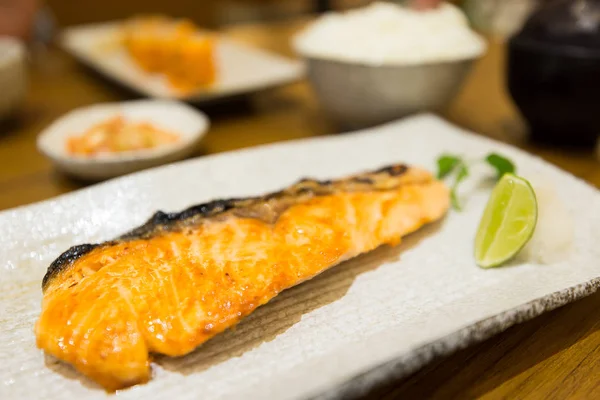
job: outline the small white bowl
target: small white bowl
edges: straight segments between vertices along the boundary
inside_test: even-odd
[[[10,37],[0,36],[0,87],[2,91],[0,95],[0,119],[10,116],[22,102],[26,92],[27,81],[25,61],[26,55],[25,47],[21,41]]]
[[[168,163],[184,158],[193,153],[210,125],[206,115],[189,106],[179,102],[164,100],[144,100],[118,103],[101,104],[77,109],[68,113],[53,123],[38,136],[37,144],[39,151],[53,161],[59,170],[76,177],[88,180],[101,180]],[[91,157],[73,155],[68,152],[66,146],[69,137],[80,135],[94,125],[121,114],[127,121],[138,122],[148,122],[160,128],[180,134],[181,140],[173,144],[150,149],[104,154]]]

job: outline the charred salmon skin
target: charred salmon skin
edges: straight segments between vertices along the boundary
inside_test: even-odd
[[[42,282],[43,297],[41,314],[35,328],[38,348],[66,362],[110,391],[145,382],[150,378],[150,352],[178,357],[187,354],[212,337],[230,327],[284,290],[299,284],[344,261],[384,244],[397,245],[403,236],[443,216],[449,207],[449,190],[426,170],[402,165],[393,166],[333,181],[303,180],[281,191],[256,198],[219,200],[195,206],[178,213],[157,213],[144,225],[112,241],[99,244],[85,244],[70,248],[51,264]]]

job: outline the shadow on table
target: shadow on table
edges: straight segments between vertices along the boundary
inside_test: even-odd
[[[466,398],[477,398],[488,394],[512,379],[600,330],[599,318],[590,318],[590,315],[600,315],[600,292],[545,314],[525,323],[512,327],[505,332],[481,343],[437,360],[415,373],[394,383],[384,385],[373,390],[365,399],[385,399]],[[495,393],[498,396],[518,396],[518,391],[512,392]],[[586,356],[579,354],[582,359]]]
[[[11,116],[4,119],[0,119],[0,140],[5,139],[3,138],[9,137],[13,134],[19,131],[20,128],[25,125],[25,121],[18,115],[16,116]]]
[[[23,130],[26,126],[30,125],[32,121],[38,118],[38,113],[29,109],[24,105],[22,105],[19,110],[10,115],[6,117],[0,118],[0,141],[5,138],[8,138]]]

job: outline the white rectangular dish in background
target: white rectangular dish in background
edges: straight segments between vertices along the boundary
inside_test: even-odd
[[[490,190],[473,184],[462,212],[450,211],[445,220],[408,237],[399,247],[380,249],[340,265],[310,281],[285,292],[247,318],[236,329],[221,334],[188,356],[175,359],[157,356],[153,365],[153,380],[118,393],[119,399],[209,399],[269,399],[348,398],[384,381],[394,379],[414,371],[435,357],[484,339],[511,326],[595,291],[600,284],[600,195],[597,190],[553,166],[522,151],[464,131],[432,116],[421,116],[352,134],[272,145],[191,160],[130,175],[45,202],[0,213],[0,398],[55,399],[92,399],[108,397],[104,391],[63,364],[47,358],[35,346],[33,327],[40,311],[41,281],[50,262],[70,245],[108,240],[142,223],[156,210],[173,211],[212,199],[236,196],[256,195],[284,187],[302,177],[333,178],[402,161],[433,169],[438,155],[447,152],[478,158],[493,150],[513,159],[523,177],[541,177],[552,184],[571,216],[575,227],[572,250],[562,259],[542,265],[532,262],[486,270],[477,267],[473,259],[473,238]]]
[[[90,67],[109,78],[139,93],[150,97],[178,99],[193,102],[200,102],[244,94],[292,82],[301,78],[304,73],[303,65],[299,62],[256,48],[233,41],[223,36],[218,37],[216,46],[217,80],[211,87],[199,89],[196,93],[182,94],[171,88],[163,77],[149,74],[140,69],[130,58],[123,47],[116,44],[120,31],[121,24],[117,22],[70,27],[62,34],[60,43],[65,50]]]

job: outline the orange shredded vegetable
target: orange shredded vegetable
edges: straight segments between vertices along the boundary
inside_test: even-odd
[[[180,138],[179,134],[160,129],[147,122],[135,123],[129,123],[121,116],[120,115],[95,125],[80,135],[69,138],[67,142],[67,151],[72,154],[90,156],[102,153],[112,153],[153,148],[178,142]]]

